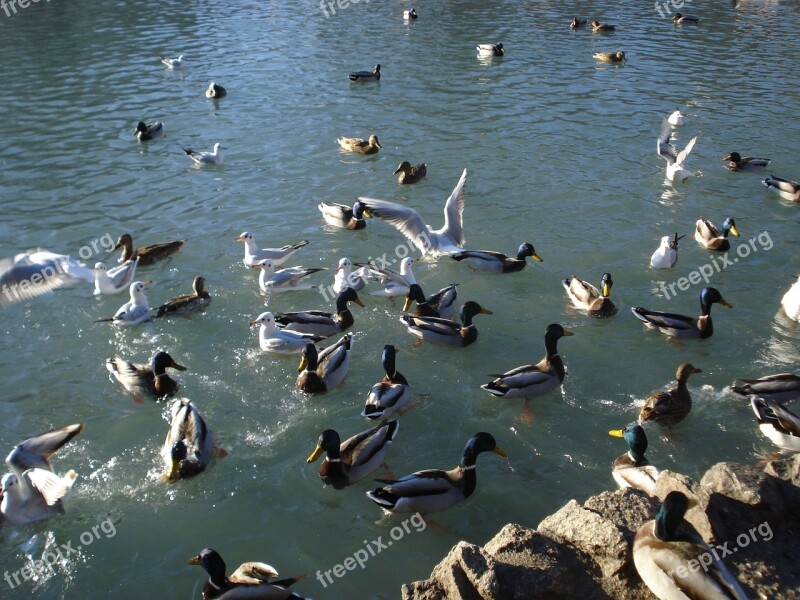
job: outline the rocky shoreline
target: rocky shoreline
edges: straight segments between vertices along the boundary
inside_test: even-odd
[[[653,519],[662,498],[675,489],[698,501],[686,514],[686,522],[718,553],[733,574],[737,576],[749,598],[776,600],[800,598],[800,477],[800,454],[786,459],[770,461],[763,468],[733,463],[717,463],[698,482],[675,472],[663,471],[657,482],[654,500],[638,490],[628,489],[602,493],[588,499],[582,506],[573,499],[533,529],[517,524],[508,524],[484,546],[458,542],[427,579],[402,586],[402,600],[524,600],[564,598],[638,600],[651,600],[656,597],[644,586],[633,565],[631,547],[635,534],[646,521]]]

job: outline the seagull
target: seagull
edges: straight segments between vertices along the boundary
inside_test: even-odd
[[[265,259],[250,267],[262,269],[259,278],[259,284],[262,291],[266,293],[295,290],[303,290],[316,289],[318,286],[300,282],[300,280],[319,271],[326,270],[325,268],[309,268],[298,266],[286,268],[275,271],[274,264],[270,259]]]
[[[71,469],[63,476],[58,476],[53,473],[49,458],[64,445],[83,431],[83,424],[73,424],[27,439],[15,447],[6,458],[6,463],[11,471],[2,478],[2,501],[0,505],[0,512],[7,521],[14,524],[24,524],[52,517],[64,513],[62,500],[72,486],[77,476]]]
[[[134,260],[129,260],[120,265],[109,269],[101,262],[96,263],[94,268],[95,278],[95,295],[111,295],[116,294],[129,287],[133,279],[138,262],[138,258]]]
[[[154,121],[148,124],[143,121],[139,121],[133,133],[138,141],[149,141],[160,137],[164,132],[164,124],[160,121]]]
[[[146,320],[150,315],[150,311],[147,299],[144,293],[145,287],[149,286],[153,281],[137,281],[131,284],[129,289],[130,295],[130,301],[122,305],[111,318],[101,319],[95,322],[109,322],[112,324],[122,326],[130,326],[138,324]]]
[[[381,297],[386,297],[405,296],[408,292],[411,285],[417,283],[411,267],[415,260],[410,257],[404,257],[400,264],[400,271],[395,270],[387,267],[379,267],[369,264],[368,265],[360,264],[357,266],[369,266],[371,277],[377,277],[380,284],[384,286],[382,290],[377,290],[369,293],[369,295]]]
[[[227,149],[219,143],[215,143],[212,152],[202,152],[191,149],[182,148],[185,153],[198,165],[223,165],[223,155],[222,150]]]
[[[354,273],[352,270],[352,263],[347,257],[340,259],[337,267],[334,280],[333,289],[337,295],[345,290],[346,288],[351,287],[357,292],[362,290],[365,286],[370,274],[370,268],[367,266],[361,266]]]
[[[212,81],[206,91],[204,95],[208,98],[218,99],[225,97],[227,93],[226,89],[222,86]]]
[[[425,223],[417,211],[406,206],[388,201],[361,197],[357,199],[363,204],[367,214],[381,218],[395,227],[417,247],[423,255],[437,256],[459,252],[465,242],[463,231],[464,187],[468,169],[464,170],[453,191],[445,203],[444,212],[445,223],[441,229],[435,230]]]
[[[678,258],[678,240],[682,239],[685,235],[678,236],[677,231],[673,237],[664,235],[661,239],[661,246],[651,255],[650,263],[653,268],[666,269],[674,267]]]
[[[320,336],[283,329],[279,329],[276,325],[273,313],[269,312],[263,312],[256,319],[250,322],[251,326],[260,325],[259,342],[261,350],[281,354],[294,354],[302,352],[308,343],[316,343],[324,339],[324,336]]]
[[[62,286],[69,282],[82,279],[92,283],[95,278],[95,272],[67,255],[62,255],[42,250],[36,250],[31,252],[18,254],[13,257],[0,260],[0,307],[37,296]]]
[[[183,53],[176,58],[169,58],[162,56],[160,58],[162,63],[170,70],[181,69],[186,66],[186,62]]]
[[[681,112],[679,108],[676,107],[675,111],[669,115],[668,119],[668,123],[672,126],[679,126],[684,124],[686,115]]]
[[[681,152],[677,153],[675,148],[670,144],[671,132],[671,126],[665,117],[657,143],[657,153],[665,159],[667,163],[666,177],[669,182],[681,182],[693,174],[683,165],[696,142],[698,136],[693,137]]]
[[[273,262],[273,266],[280,266],[295,252],[309,243],[306,239],[296,244],[286,245],[280,248],[271,248],[259,249],[257,246],[251,233],[245,231],[233,241],[244,242],[245,246],[245,253],[243,261],[245,266],[252,267],[262,260],[269,259]]]

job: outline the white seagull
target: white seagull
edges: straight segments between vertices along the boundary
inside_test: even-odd
[[[109,322],[114,325],[125,326],[130,326],[138,324],[146,320],[150,315],[150,311],[147,299],[143,290],[153,282],[149,281],[137,281],[131,284],[129,289],[130,295],[130,301],[122,305],[111,318],[101,319],[95,322]]]
[[[198,165],[223,165],[223,150],[227,148],[222,147],[220,143],[215,143],[212,152],[203,152],[190,149],[182,148],[186,155]]]
[[[61,255],[42,250],[38,250],[30,252],[18,254],[12,258],[0,260],[0,306],[27,299],[40,295],[57,288],[71,281],[82,279],[92,283],[95,278],[94,271],[87,268],[81,263],[66,255]]]
[[[300,280],[319,271],[328,270],[324,268],[309,268],[298,266],[286,268],[275,271],[274,264],[270,259],[264,259],[251,267],[261,269],[259,280],[259,284],[262,291],[266,293],[295,290],[303,290],[316,289],[318,286],[299,281]]]
[[[672,126],[679,126],[684,124],[686,115],[681,112],[679,108],[676,107],[675,111],[669,115],[668,119],[668,123]]]
[[[138,262],[138,258],[134,260],[129,260],[122,264],[108,270],[103,262],[96,263],[94,269],[95,281],[95,295],[103,294],[108,295],[116,294],[128,288],[132,282]]]
[[[271,260],[274,266],[280,266],[292,255],[298,250],[309,243],[306,239],[296,244],[286,245],[280,248],[271,248],[259,249],[255,242],[252,234],[248,232],[243,232],[233,241],[244,242],[245,246],[245,250],[243,262],[245,266],[252,267],[262,260],[267,259]]]
[[[675,148],[670,144],[670,140],[672,132],[668,119],[665,118],[657,142],[657,153],[665,159],[667,163],[666,177],[669,182],[681,182],[693,174],[684,165],[685,162],[697,140],[698,136],[693,137],[681,152],[677,153]]]
[[[263,312],[254,320],[250,322],[250,326],[260,325],[259,338],[259,343],[261,350],[281,354],[293,354],[300,353],[308,343],[316,343],[324,339],[324,337],[277,328],[272,312]]]
[[[181,69],[186,66],[186,62],[183,53],[176,58],[170,58],[162,56],[160,58],[162,63],[170,70]]]
[[[383,289],[369,292],[369,295],[381,297],[388,297],[405,296],[408,292],[411,285],[417,283],[412,268],[415,259],[409,257],[404,257],[400,264],[400,271],[395,270],[387,267],[380,267],[369,264],[371,277],[377,277],[380,284],[383,285]]]
[[[423,255],[437,256],[456,253],[463,247],[465,240],[463,231],[464,187],[468,169],[465,169],[444,207],[444,225],[441,229],[435,230],[425,223],[417,211],[406,206],[388,201],[361,197],[357,198],[365,208],[365,215],[378,217],[394,226],[418,248]]]
[[[651,255],[650,263],[653,268],[664,269],[672,268],[676,264],[678,257],[678,241],[686,235],[678,236],[677,231],[673,237],[669,236],[662,236],[659,248]]]
[[[336,270],[333,287],[334,293],[339,294],[349,287],[351,287],[357,292],[362,290],[365,286],[369,277],[370,271],[369,267],[363,266],[352,272],[352,263],[347,257],[340,259]]]

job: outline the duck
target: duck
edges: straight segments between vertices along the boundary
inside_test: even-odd
[[[338,262],[334,279],[333,289],[334,293],[338,294],[350,287],[357,292],[361,291],[365,286],[370,275],[370,271],[369,267],[365,266],[358,267],[354,272],[352,269],[352,263],[349,258],[345,257]]]
[[[743,397],[748,397],[752,395],[780,402],[785,402],[800,398],[800,376],[790,373],[781,373],[761,377],[756,379],[740,378],[736,378],[736,381],[743,382],[743,385],[730,387],[731,392]]]
[[[164,127],[163,122],[157,120],[150,123],[146,123],[143,121],[139,121],[133,132],[138,141],[149,141],[162,136],[164,132]]]
[[[219,143],[215,143],[212,151],[197,151],[192,149],[182,148],[186,155],[198,166],[221,165],[223,164],[223,152],[226,148]]]
[[[593,32],[606,32],[615,31],[616,27],[612,25],[605,23],[601,23],[595,19],[591,23]]]
[[[668,269],[674,267],[678,258],[678,241],[683,238],[685,234],[680,236],[675,232],[674,237],[670,236],[663,236],[659,247],[652,255],[650,261],[651,267],[659,269]]]
[[[676,107],[675,111],[671,113],[668,117],[668,123],[672,126],[679,126],[685,124],[685,119],[686,115],[680,111],[680,109]]]
[[[150,310],[148,301],[144,292],[145,288],[153,282],[149,280],[147,281],[137,281],[132,283],[129,288],[130,300],[121,306],[112,317],[108,318],[100,319],[94,322],[109,322],[113,325],[122,326],[132,326],[137,325],[147,320],[152,317]]]
[[[403,312],[407,312],[412,303],[416,302],[416,306],[411,314],[415,316],[449,318],[453,313],[455,309],[457,297],[457,286],[460,284],[454,283],[440,290],[435,294],[426,298],[421,287],[415,283],[410,285],[404,302]]]
[[[699,136],[693,137],[686,145],[682,151],[678,153],[675,148],[670,142],[672,129],[666,117],[663,122],[661,131],[657,141],[657,154],[666,160],[667,166],[666,177],[669,182],[675,182],[680,183],[689,177],[694,174],[685,167],[685,163],[695,144]]]
[[[331,485],[336,489],[343,489],[363,479],[384,463],[384,458],[399,429],[399,421],[391,420],[382,423],[370,429],[357,434],[342,442],[338,433],[332,429],[326,429],[320,436],[315,449],[307,459],[307,463],[313,463],[325,452],[326,456],[319,468],[319,476],[326,485]]]
[[[368,140],[364,140],[360,138],[355,138],[341,137],[337,139],[341,151],[369,155],[377,153],[382,146],[379,143],[377,135],[373,134],[369,136]]]
[[[784,179],[771,175],[771,176],[762,180],[762,184],[771,190],[779,194],[785,200],[800,202],[800,183]]]
[[[261,291],[265,293],[316,289],[318,286],[306,283],[300,281],[307,277],[321,271],[328,270],[325,268],[310,268],[299,266],[284,268],[276,271],[273,263],[271,259],[263,259],[251,267],[254,269],[260,269],[259,284]]]
[[[410,184],[417,183],[425,177],[427,173],[427,167],[425,163],[420,163],[412,166],[409,161],[403,161],[392,174],[398,174],[398,183],[403,184]]]
[[[353,82],[366,82],[379,81],[381,77],[381,64],[376,64],[374,68],[370,71],[361,71],[353,72],[349,74],[349,79]]]
[[[295,244],[285,245],[279,248],[268,248],[260,249],[255,242],[253,235],[246,231],[240,234],[234,241],[244,243],[245,249],[243,262],[246,267],[251,267],[260,261],[266,259],[270,259],[274,266],[280,266],[297,251],[309,244],[308,239]]]
[[[762,171],[768,166],[771,160],[766,158],[750,157],[743,157],[737,152],[731,152],[721,160],[729,162],[726,168],[732,171]]]
[[[138,266],[149,266],[160,260],[171,257],[175,253],[181,249],[186,240],[177,240],[139,247],[134,250],[132,236],[127,233],[120,235],[112,251],[122,248],[122,253],[117,262],[123,263],[129,260],[133,260],[138,259]]]
[[[129,288],[133,280],[138,263],[138,259],[126,261],[118,266],[108,269],[103,262],[97,262],[94,267],[95,279],[95,284],[94,295],[113,295],[121,292]]]
[[[212,81],[209,85],[205,92],[205,95],[207,98],[218,99],[225,97],[227,93],[226,89],[222,86]]]
[[[318,208],[322,214],[325,223],[334,227],[342,228],[350,230],[358,230],[366,227],[366,222],[364,218],[364,209],[362,204],[358,201],[351,207],[337,203],[324,201],[319,204]]]
[[[213,436],[199,413],[190,400],[186,398],[174,400],[171,409],[171,424],[162,451],[162,457],[168,470],[162,476],[163,480],[169,483],[174,483],[181,479],[185,479],[195,476],[204,471],[211,459],[213,452]]]
[[[36,250],[0,260],[0,307],[35,297],[59,288],[67,284],[81,280],[94,283],[96,278],[96,272],[67,255],[62,255],[43,250]]]
[[[490,375],[496,379],[480,387],[494,396],[509,398],[530,398],[544,394],[561,385],[567,372],[557,348],[558,340],[564,337],[574,336],[572,332],[565,330],[560,324],[554,323],[547,326],[544,337],[544,342],[546,354],[539,363],[517,367],[503,374]]]
[[[176,70],[184,68],[187,64],[183,54],[181,54],[176,58],[171,58],[160,56],[161,62],[170,70]]]
[[[670,18],[676,24],[682,25],[685,24],[697,24],[701,21],[699,18],[687,15],[682,15],[681,13],[677,13]]]
[[[464,447],[461,463],[449,471],[435,469],[416,472],[396,480],[377,480],[388,485],[366,492],[367,496],[387,513],[415,513],[428,514],[448,509],[471,496],[474,492],[477,484],[476,471],[476,461],[479,454],[486,452],[492,452],[504,458],[509,457],[497,444],[495,438],[488,432],[478,432],[469,439]]]
[[[586,310],[590,316],[604,318],[616,315],[617,309],[609,297],[610,290],[613,285],[613,281],[609,273],[603,273],[601,281],[601,289],[599,290],[591,284],[574,276],[563,279],[562,284],[574,306],[582,310]]]
[[[685,494],[679,491],[671,491],[665,498],[654,519],[645,523],[637,532],[633,541],[632,554],[635,567],[643,582],[656,597],[663,600],[682,598],[746,600],[746,596],[740,585],[718,558],[716,554],[699,536],[679,534],[677,530],[691,504]],[[703,568],[695,568],[698,557],[708,557],[710,564],[703,563]]]
[[[282,329],[277,327],[273,313],[268,311],[262,313],[254,320],[249,322],[250,326],[260,325],[259,338],[259,343],[261,350],[278,354],[296,354],[302,352],[307,344],[322,341],[325,337]]]
[[[781,305],[786,315],[791,319],[800,323],[800,275],[797,280],[782,297]]]
[[[740,236],[733,217],[727,217],[723,224],[723,231],[721,235],[718,229],[709,221],[705,217],[701,217],[696,221],[695,238],[700,245],[709,250],[724,252],[729,250],[731,246],[728,237],[729,232],[737,237]]]
[[[301,354],[301,360],[298,370],[299,374],[296,381],[296,388],[300,391],[310,394],[318,394],[327,392],[342,383],[347,373],[352,347],[352,334],[348,333],[335,343],[319,352],[313,343],[307,343]]]
[[[407,328],[408,332],[420,338],[441,344],[460,347],[465,347],[475,342],[478,336],[478,331],[472,321],[477,314],[494,314],[490,310],[473,301],[468,301],[462,305],[460,312],[460,322],[437,317],[419,317],[411,315],[403,315],[399,318]]]
[[[762,397],[751,397],[751,406],[755,414],[761,432],[777,446],[783,449],[797,452],[800,451],[800,418],[776,400]]]
[[[50,461],[51,456],[83,431],[84,425],[79,423],[51,430],[45,433],[27,439],[16,446],[7,456],[5,462],[11,472],[4,475],[0,483],[1,492],[0,513],[7,522],[16,525],[22,525],[50,518],[65,513],[63,500],[73,485],[77,477],[76,471],[70,470],[63,476],[59,476],[54,473]]]
[[[278,572],[271,566],[261,562],[251,562],[243,563],[231,576],[226,576],[226,564],[220,555],[214,550],[210,548],[205,548],[197,555],[189,559],[188,564],[201,566],[209,574],[209,578],[204,585],[202,595],[203,600],[236,600],[240,599],[263,600],[305,600],[301,597],[287,588],[305,577],[305,575],[270,582],[269,580],[278,576]]]
[[[688,362],[680,364],[676,372],[677,385],[666,391],[655,392],[648,397],[640,411],[639,422],[654,421],[665,426],[672,426],[684,420],[691,410],[692,402],[687,385],[688,378],[693,374],[702,373],[702,370],[695,367]]]
[[[622,62],[627,60],[623,51],[619,51],[617,52],[598,52],[593,54],[594,58],[602,62],[617,63]]]
[[[477,51],[479,56],[488,57],[497,57],[504,56],[505,51],[502,43],[495,44],[487,43],[485,44],[480,44],[476,46]]]
[[[570,28],[572,29],[576,29],[582,27],[587,24],[588,20],[587,19],[573,18],[570,24]]]
[[[452,254],[451,258],[462,264],[465,264],[474,270],[485,270],[500,273],[508,273],[522,271],[527,263],[525,258],[529,257],[538,262],[544,262],[530,242],[525,242],[518,247],[516,258],[512,258],[499,252],[466,250]]]
[[[379,382],[373,385],[369,393],[361,416],[373,420],[379,419],[383,420],[406,405],[412,396],[412,390],[406,378],[396,368],[396,355],[398,351],[395,346],[388,344],[384,347],[381,357],[381,361],[385,374],[384,378]]]
[[[280,313],[275,315],[276,324],[285,330],[292,331],[326,337],[342,332],[350,328],[354,323],[354,318],[348,307],[348,302],[353,302],[360,306],[366,307],[352,288],[347,288],[336,297],[336,313],[315,310]]]
[[[727,308],[732,308],[732,305],[725,300],[717,289],[712,287],[707,287],[700,292],[701,315],[696,318],[679,314],[657,311],[652,311],[639,307],[631,308],[633,314],[649,328],[655,328],[666,335],[684,338],[695,338],[706,339],[713,335],[713,324],[710,313],[712,303],[718,303]]]
[[[648,445],[648,441],[644,429],[637,423],[631,423],[623,429],[608,431],[611,436],[624,438],[629,447],[629,451],[617,457],[612,466],[612,475],[621,489],[630,487],[641,490],[650,496],[654,495],[656,482],[660,474],[659,470],[649,463],[645,455]]]
[[[210,303],[211,297],[209,293],[205,288],[205,278],[201,276],[196,276],[192,283],[192,293],[178,296],[159,306],[156,310],[156,317],[162,317],[166,315],[186,313],[204,308]]]
[[[159,351],[153,356],[148,364],[132,363],[118,356],[106,360],[106,368],[117,381],[128,391],[137,396],[147,395],[157,399],[174,396],[179,388],[178,382],[173,379],[167,374],[166,369],[170,368],[185,372],[186,367],[178,364],[170,354],[164,351]]]
[[[404,257],[400,263],[400,270],[398,271],[385,266],[381,267],[373,264],[366,264],[358,263],[359,266],[369,266],[372,277],[377,278],[379,284],[384,287],[380,290],[370,291],[368,295],[384,297],[406,296],[411,285],[417,281],[413,272],[412,266],[415,261],[412,257]]]
[[[413,20],[418,19],[418,15],[415,8],[411,8],[410,10],[405,10],[403,14],[405,20]]]
[[[463,230],[464,189],[467,173],[465,168],[452,193],[445,202],[444,211],[444,227],[435,231],[425,222],[417,211],[409,207],[389,201],[361,197],[357,198],[365,207],[365,216],[380,218],[393,226],[418,248],[423,256],[435,257],[460,252],[465,242]]]

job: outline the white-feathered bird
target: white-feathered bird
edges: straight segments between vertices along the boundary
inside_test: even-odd
[[[404,257],[400,264],[400,271],[395,270],[388,267],[379,267],[375,265],[365,265],[359,264],[359,266],[369,266],[371,275],[378,279],[379,284],[383,286],[383,289],[367,293],[373,296],[386,297],[405,296],[409,290],[409,286],[417,282],[412,269],[414,259],[410,257]]]
[[[782,297],[781,304],[786,315],[792,320],[800,322],[800,275],[798,279]]]
[[[42,250],[38,250],[30,252],[18,254],[12,258],[0,260],[0,306],[27,299],[40,295],[74,281],[81,279],[90,282],[95,281],[95,273],[77,261],[66,255],[61,255]]]
[[[219,143],[215,143],[212,151],[210,152],[197,151],[192,149],[182,148],[186,155],[198,165],[202,166],[207,165],[223,165],[223,150],[227,149]]]
[[[676,107],[675,111],[669,115],[668,119],[668,123],[672,126],[679,126],[685,124],[685,119],[686,115],[681,112],[679,108]]]
[[[251,233],[245,231],[233,241],[242,242],[245,244],[244,258],[243,262],[245,266],[250,267],[265,259],[271,260],[274,266],[280,266],[299,249],[307,245],[309,242],[304,240],[296,244],[286,245],[279,248],[267,248],[261,249],[257,246]]]
[[[773,176],[771,176],[762,180],[762,184],[771,190],[779,194],[784,199],[791,201],[800,201],[800,183]]]
[[[346,257],[339,260],[335,274],[333,287],[334,293],[339,294],[349,287],[353,288],[357,292],[362,290],[365,286],[369,277],[370,271],[369,267],[362,266],[354,271],[352,269],[352,262]]]
[[[183,53],[176,58],[170,58],[162,56],[160,58],[162,63],[170,70],[181,69],[185,67],[187,63],[186,62]]]
[[[143,290],[153,282],[152,281],[137,281],[131,284],[129,290],[130,296],[130,300],[119,308],[112,318],[101,319],[95,322],[109,322],[114,325],[123,326],[130,326],[138,324],[146,320],[151,316],[148,301]]]
[[[281,354],[293,354],[300,353],[308,343],[316,343],[324,339],[324,336],[320,336],[283,329],[277,327],[274,316],[272,312],[263,312],[254,320],[250,322],[251,326],[260,325],[259,336],[259,343],[261,350]]]
[[[128,289],[133,280],[138,263],[138,259],[129,260],[118,266],[108,269],[103,262],[96,263],[94,268],[95,276],[95,287],[94,294],[98,295],[102,294],[111,295],[119,293],[126,289]]]
[[[666,160],[667,164],[666,175],[668,181],[680,183],[694,174],[686,168],[685,163],[697,140],[698,136],[693,137],[688,143],[683,150],[679,152],[670,144],[670,140],[672,133],[672,128],[665,117],[662,127],[657,140],[657,154]]]
[[[259,277],[259,285],[261,290],[266,293],[273,292],[305,290],[316,289],[318,286],[301,281],[305,278],[315,273],[325,270],[325,268],[308,268],[300,266],[289,267],[275,271],[274,264],[270,259],[265,259],[260,261],[251,268],[262,270]]]
[[[653,268],[664,269],[668,269],[674,267],[678,258],[678,241],[683,238],[685,234],[680,236],[675,232],[674,237],[668,236],[662,236],[659,248],[651,255],[650,263]]]

